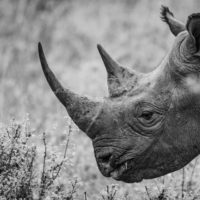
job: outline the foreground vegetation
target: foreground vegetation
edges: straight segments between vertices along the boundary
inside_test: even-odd
[[[199,0],[193,0],[168,0],[162,1],[150,0],[104,0],[100,1],[94,0],[43,0],[2,0],[0,4],[0,55],[1,59],[0,76],[0,120],[1,124],[0,145],[0,194],[1,199],[17,198],[76,199],[101,199],[107,200],[126,199],[152,199],[199,199],[199,173],[200,165],[197,158],[184,169],[160,178],[133,184],[126,184],[102,177],[96,165],[91,143],[87,137],[75,128],[69,131],[70,120],[65,117],[66,112],[51,92],[43,76],[37,54],[37,44],[39,40],[43,43],[50,65],[61,81],[70,88],[78,93],[95,97],[107,96],[106,73],[96,49],[96,44],[101,43],[120,63],[146,73],[156,67],[160,60],[167,52],[172,44],[174,38],[159,18],[160,4],[168,4],[179,19],[185,21],[190,13],[199,11]],[[29,113],[30,122],[26,120],[22,123],[25,113]],[[18,119],[20,123],[15,121],[9,122],[13,118]]]
[[[77,199],[120,200],[128,200],[135,199],[134,196],[131,196],[128,191],[116,184],[108,185],[93,197],[88,197],[88,191],[82,192],[81,189],[82,182],[79,177],[73,176],[73,170],[74,164],[72,160],[73,156],[73,149],[70,141],[70,137],[73,131],[72,125],[70,123],[66,128],[66,132],[63,136],[65,139],[61,145],[64,152],[62,154],[59,150],[49,146],[47,137],[48,135],[44,132],[39,136],[43,146],[43,151],[39,150],[35,143],[35,137],[39,137],[36,132],[31,130],[29,119],[27,119],[20,123],[12,120],[10,124],[6,126],[1,125],[0,130],[0,199],[53,199],[70,200]],[[193,179],[198,162],[197,158],[195,162],[174,176],[164,177],[157,181],[155,179],[151,187],[145,186],[145,192],[141,194],[140,199],[154,200],[179,199],[183,199],[192,200],[200,198],[200,194],[198,182]]]

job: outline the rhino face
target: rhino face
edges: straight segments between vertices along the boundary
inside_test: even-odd
[[[200,14],[194,14],[189,17],[186,27],[182,23],[175,19],[172,13],[166,7],[162,7],[161,18],[168,24],[171,31],[176,37],[174,44],[170,52],[158,67],[150,73],[146,74],[139,73],[129,69],[124,68],[111,58],[107,52],[99,45],[97,46],[107,71],[109,96],[103,100],[95,101],[85,97],[82,97],[62,87],[48,66],[42,48],[41,44],[39,44],[39,55],[43,71],[48,82],[51,88],[60,101],[66,108],[70,116],[77,126],[91,138],[93,143],[95,155],[99,169],[104,176],[109,177],[126,182],[138,182],[144,179],[148,179],[158,177],[182,168],[196,156],[199,154],[200,133],[200,91],[197,89],[193,90],[194,86],[198,85],[199,80],[200,62],[199,52],[200,38]],[[192,79],[192,85],[188,80]]]

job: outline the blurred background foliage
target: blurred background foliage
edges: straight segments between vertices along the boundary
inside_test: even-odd
[[[20,0],[0,0],[0,120],[1,123],[7,123],[11,118],[22,119],[28,112],[29,114],[32,126],[37,132],[41,132],[45,130],[50,130],[55,127],[57,134],[49,134],[49,139],[53,145],[57,145],[64,139],[62,134],[66,126],[66,119],[67,113],[63,107],[54,96],[47,83],[43,75],[38,58],[37,49],[37,44],[40,40],[43,45],[50,65],[57,76],[65,86],[80,94],[96,97],[107,96],[106,73],[99,55],[96,48],[96,43],[101,43],[110,53],[115,58],[124,66],[130,67],[142,72],[148,72],[155,68],[171,47],[174,39],[167,26],[160,20],[159,15],[161,4],[168,5],[178,18],[185,22],[189,14],[200,11],[200,0],[194,0],[122,0]],[[84,183],[81,187],[82,192],[87,191],[91,196],[99,192],[105,185],[118,182],[103,177],[98,170],[96,164],[91,143],[87,137],[77,131],[72,136],[76,147],[74,161],[74,172]],[[120,183],[123,189],[130,193],[134,194],[135,199],[145,191],[145,185],[155,186],[155,182],[157,181],[161,184],[165,178],[151,181],[144,181],[139,184],[128,184]],[[172,183],[172,177],[176,177],[176,181],[183,176],[175,174],[169,175],[168,184]]]

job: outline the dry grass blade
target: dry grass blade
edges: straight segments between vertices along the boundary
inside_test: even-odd
[[[181,196],[182,200],[184,199],[184,193],[185,179],[185,168],[183,168],[182,171],[182,176],[181,189]]]
[[[45,194],[46,186],[45,182],[46,183],[45,173],[46,171],[46,165],[47,151],[46,136],[45,132],[43,132],[43,138],[44,150],[43,163],[43,167],[42,171],[41,180],[40,187],[39,200],[42,200]]]
[[[150,199],[148,200],[152,200],[148,189],[146,185],[145,187],[146,193],[148,198]]]

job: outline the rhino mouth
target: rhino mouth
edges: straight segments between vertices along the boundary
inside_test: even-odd
[[[132,160],[128,160],[119,165],[115,168],[109,173],[109,177],[111,177],[116,180],[119,181],[123,181],[128,183],[135,182],[139,182],[143,180],[143,170],[140,170],[135,167],[133,163],[135,162]]]
[[[153,172],[152,177],[155,172],[155,170],[152,165],[150,169],[147,158],[149,154],[147,152],[143,152],[142,156],[140,157],[135,158],[123,159],[122,156],[113,155],[113,151],[109,151],[103,152],[99,152],[96,154],[96,158],[99,169],[104,177],[111,177],[116,180],[119,181],[123,181],[127,183],[137,182],[141,182],[144,178],[146,175],[151,176],[151,171]]]
[[[126,175],[126,172],[130,169],[130,165],[129,167],[128,164],[130,162],[127,161],[121,164],[110,173],[110,177],[111,177],[117,180],[120,180],[120,176],[121,178],[125,173]]]
[[[148,170],[148,158],[152,151],[150,147],[140,154],[136,156],[131,155],[127,155],[126,152],[118,152],[121,150],[117,150],[110,147],[103,148],[103,147],[96,143],[94,144],[95,150],[95,155],[98,167],[103,176],[107,177],[111,177],[116,180],[121,181],[127,182],[128,183],[135,182],[139,182],[143,180],[144,174],[146,174]]]
[[[98,163],[99,168],[102,174],[107,177],[111,177],[117,180],[120,180],[120,176],[121,177],[131,168],[129,167],[128,169],[128,161],[127,161],[123,163],[114,168],[108,163],[107,164],[103,163]]]
[[[129,182],[139,182],[143,180],[142,173],[139,172],[143,170],[139,170],[135,165],[135,163],[134,159],[129,159],[131,160],[127,160],[119,164],[114,167],[113,166],[111,163],[112,162],[98,162],[97,160],[98,166],[103,176],[104,175],[106,177],[111,177],[116,180],[119,181],[123,181],[128,183]]]

